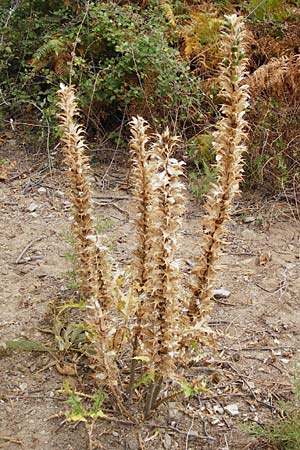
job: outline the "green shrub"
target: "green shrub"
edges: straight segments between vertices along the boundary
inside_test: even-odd
[[[33,2],[24,1],[9,15],[10,2],[6,1],[0,8],[0,12],[6,25],[2,33],[2,45],[0,49],[0,87],[4,101],[2,105],[7,111],[16,113],[17,105],[21,105],[22,113],[27,109],[32,110],[32,102],[50,118],[54,118],[54,96],[60,81],[68,81],[71,75],[72,83],[77,86],[81,102],[80,106],[86,118],[86,125],[95,128],[100,127],[100,121],[107,128],[117,124],[122,120],[124,114],[129,116],[138,112],[151,119],[152,115],[158,117],[158,122],[175,120],[188,126],[189,121],[195,124],[201,116],[199,112],[202,98],[198,79],[190,73],[188,64],[180,58],[179,50],[173,45],[176,33],[169,25],[158,2],[153,0],[146,9],[134,4],[121,5],[117,2],[91,2],[87,11],[82,7],[75,13],[73,9],[62,5],[62,2],[37,0]]]

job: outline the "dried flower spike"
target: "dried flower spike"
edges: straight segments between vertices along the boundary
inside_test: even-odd
[[[180,231],[182,224],[182,216],[185,210],[184,205],[184,186],[180,179],[182,175],[182,164],[171,156],[178,139],[171,136],[168,129],[162,134],[156,136],[156,141],[151,148],[153,162],[156,166],[157,173],[152,179],[151,183],[153,194],[148,236],[150,245],[149,252],[149,257],[146,263],[148,277],[146,285],[147,300],[143,306],[143,316],[144,322],[142,330],[142,344],[144,352],[148,354],[151,368],[161,376],[171,375],[175,369],[180,329],[179,294],[180,296],[181,273],[175,255],[180,239]]]
[[[67,174],[70,181],[71,199],[73,206],[73,231],[80,260],[81,284],[81,290],[82,294],[85,298],[89,298],[96,287],[92,285],[95,281],[93,262],[95,247],[91,238],[93,234],[90,195],[90,188],[88,179],[90,170],[87,156],[85,154],[86,147],[83,137],[84,132],[81,126],[77,124],[75,119],[78,114],[77,103],[73,86],[66,86],[61,84],[58,94],[60,111],[58,115],[59,122],[62,133],[61,140],[63,144],[64,160],[67,167]]]
[[[244,48],[245,31],[242,20],[235,15],[225,16],[227,20],[222,35],[222,44],[225,57],[221,65],[220,83],[223,102],[221,109],[222,117],[217,126],[214,145],[216,156],[218,172],[218,180],[207,197],[205,208],[207,214],[202,218],[203,234],[202,254],[197,258],[191,277],[190,284],[192,295],[189,307],[189,315],[191,323],[201,322],[210,312],[212,305],[212,285],[216,272],[216,263],[221,253],[221,248],[224,244],[224,226],[228,219],[234,196],[239,192],[239,183],[242,177],[243,167],[243,160],[242,156],[246,149],[244,142],[246,138],[246,122],[244,118],[245,111],[248,105],[248,87],[245,82],[246,71],[245,67]]]

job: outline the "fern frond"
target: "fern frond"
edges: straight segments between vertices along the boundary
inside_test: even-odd
[[[56,55],[57,56],[65,48],[65,44],[63,40],[61,39],[53,38],[46,42],[34,53],[33,57],[33,61],[41,61],[45,60],[50,56]]]
[[[176,27],[176,19],[171,5],[169,0],[160,0],[160,4],[162,9],[163,9],[165,16],[169,24],[174,28]]]
[[[252,75],[248,77],[248,82],[252,92],[255,94],[259,94],[263,92],[276,97],[283,97],[286,99],[293,96],[299,92],[300,72],[300,64],[299,55],[295,55],[290,57],[284,56],[277,58],[273,58],[272,60],[258,68]]]
[[[53,66],[55,71],[58,75],[62,75],[66,73],[67,65],[71,58],[71,50],[70,43],[65,41],[61,38],[52,38],[42,45],[35,53],[31,62],[31,65],[36,69],[40,69],[49,66]]]
[[[195,13],[191,15],[191,23],[181,29],[181,34],[184,44],[184,53],[186,58],[191,59],[197,57],[200,52],[204,51],[208,52],[211,49],[212,56],[216,57],[215,53],[217,49],[216,47],[219,37],[219,30],[222,24],[222,21],[207,13]]]

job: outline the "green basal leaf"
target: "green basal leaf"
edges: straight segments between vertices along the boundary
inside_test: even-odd
[[[57,351],[54,349],[46,346],[40,343],[25,339],[20,339],[16,340],[0,341],[0,348],[7,350],[31,351],[46,352],[52,352]]]
[[[80,302],[76,302],[71,300],[71,301],[59,307],[58,308],[59,312],[58,313],[58,317],[64,311],[67,309],[74,308],[85,308],[87,307],[87,303],[81,299]]]
[[[94,403],[92,408],[90,412],[95,415],[100,414],[100,413],[103,414],[101,410],[100,409],[105,399],[105,395],[102,390],[101,388],[100,388],[94,397]]]
[[[73,413],[72,412],[68,412],[67,411],[66,416],[67,421],[83,422],[87,422],[87,419],[83,416],[85,415]]]

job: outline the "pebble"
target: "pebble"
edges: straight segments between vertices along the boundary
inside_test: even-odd
[[[28,384],[25,382],[19,384],[19,388],[23,391],[28,387]]]
[[[230,414],[231,416],[235,416],[239,415],[239,405],[237,404],[230,404],[226,406],[224,406],[224,410]]]
[[[32,203],[28,206],[27,210],[32,213],[33,212],[38,208],[38,205],[37,204],[33,202],[34,203]]]
[[[57,193],[55,193],[57,197],[62,198],[64,197],[64,192],[59,190],[57,191],[55,192]]]
[[[166,433],[164,437],[164,446],[166,450],[167,448],[167,450],[171,448],[172,444],[172,440],[169,434]]]
[[[254,221],[256,220],[255,217],[251,216],[246,216],[243,220],[243,221],[245,224],[250,223],[256,222]]]
[[[226,298],[230,297],[231,293],[231,292],[225,289],[222,288],[214,290],[213,295],[216,299],[219,299]]]
[[[215,405],[213,408],[214,411],[219,414],[223,414],[224,413],[224,409],[219,405]]]
[[[168,412],[170,420],[176,420],[178,421],[180,419],[181,415],[180,411],[178,409],[178,404],[175,402],[169,402],[168,407]]]
[[[128,438],[125,444],[127,449],[132,450],[139,450],[140,448],[140,446],[138,442],[135,438],[129,439],[131,438]]]
[[[40,194],[44,194],[48,191],[47,190],[45,187],[42,187],[38,188],[37,192]]]
[[[70,208],[72,205],[70,201],[66,200],[63,202],[63,206],[66,208]]]

